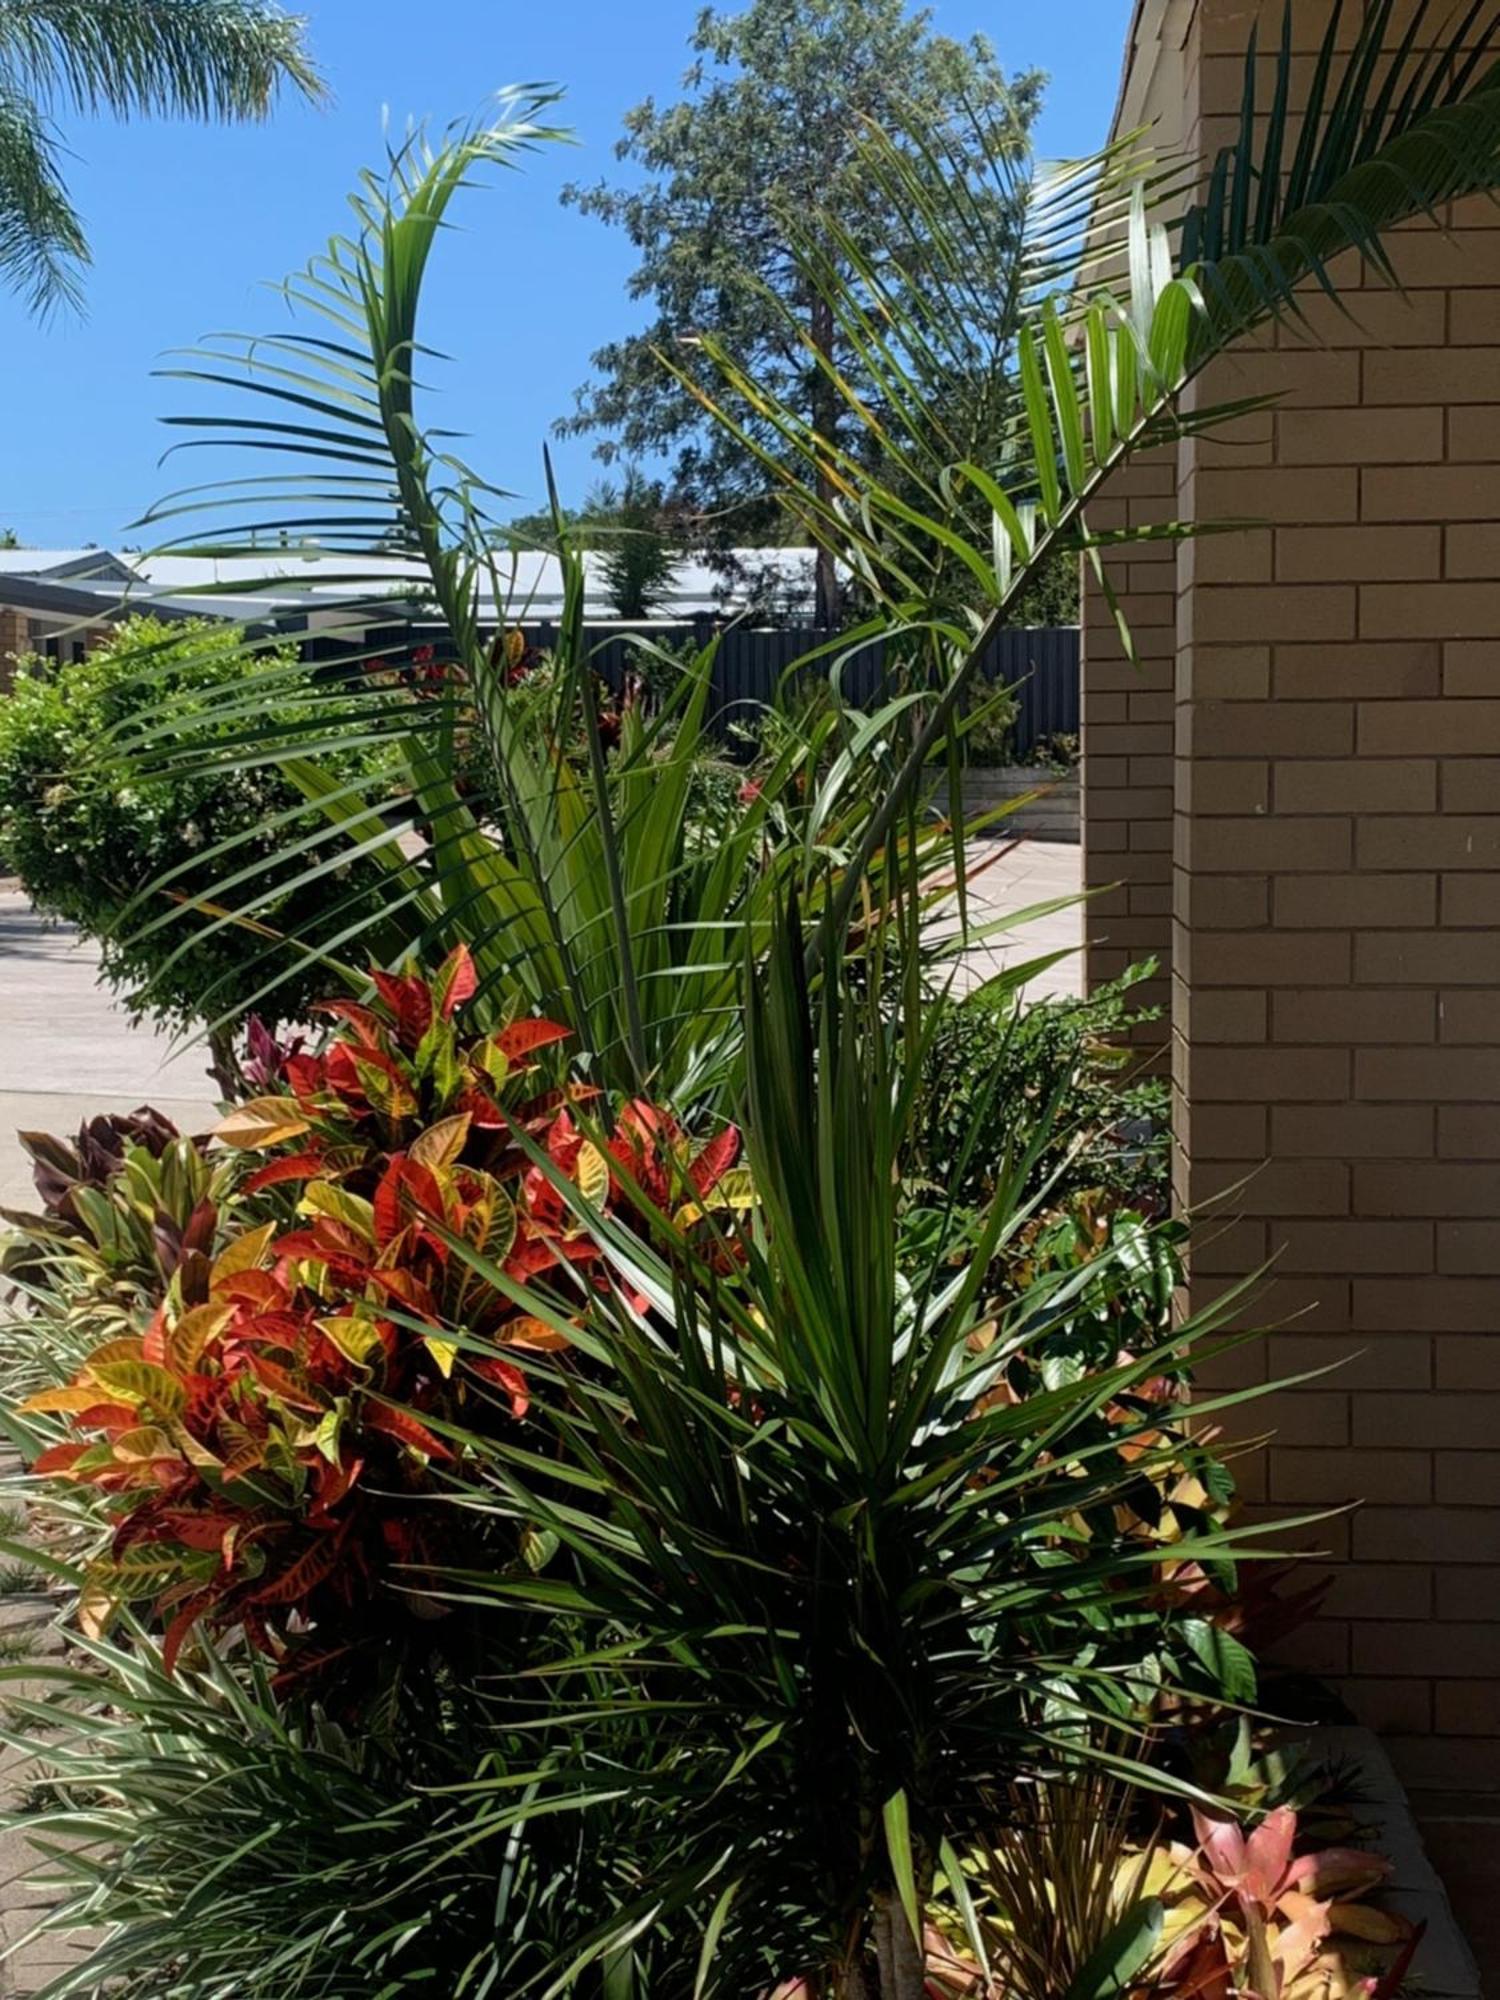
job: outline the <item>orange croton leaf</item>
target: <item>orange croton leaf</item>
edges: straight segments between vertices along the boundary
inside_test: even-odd
[[[253,1172],[244,1182],[242,1191],[247,1195],[284,1182],[316,1178],[323,1170],[324,1163],[321,1154],[314,1152],[304,1152],[273,1160]]]
[[[518,1421],[525,1416],[530,1406],[530,1396],[525,1377],[517,1367],[497,1358],[484,1358],[473,1363],[475,1372],[483,1378],[501,1388],[509,1395],[511,1416]]]
[[[569,1038],[572,1031],[565,1026],[539,1018],[530,1018],[514,1022],[500,1031],[492,1038],[495,1045],[508,1060],[514,1061],[544,1047],[556,1044]]]
[[[394,1437],[400,1442],[432,1459],[448,1461],[454,1456],[448,1447],[406,1409],[390,1404],[372,1401],[365,1414],[365,1420],[371,1428]]]
[[[294,1099],[284,1096],[265,1096],[242,1103],[226,1116],[215,1129],[215,1136],[225,1145],[240,1149],[259,1150],[274,1146],[304,1134],[309,1128]]]
[[[542,1319],[531,1315],[524,1315],[504,1323],[495,1336],[506,1347],[545,1352],[559,1351],[568,1348],[572,1344],[569,1336]]]

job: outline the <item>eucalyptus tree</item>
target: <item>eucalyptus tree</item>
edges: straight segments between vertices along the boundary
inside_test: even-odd
[[[629,111],[615,155],[638,171],[626,185],[571,185],[563,199],[625,233],[640,257],[628,294],[651,305],[648,327],[604,344],[593,357],[596,374],[559,430],[599,437],[602,453],[666,458],[675,497],[694,511],[708,551],[727,562],[730,545],[775,541],[785,520],[754,453],[706,417],[690,383],[663,366],[663,356],[689,357],[695,335],[706,328],[727,342],[759,378],[825,430],[842,421],[841,409],[814,357],[819,354],[868,391],[857,343],[848,342],[795,252],[795,235],[813,214],[838,213],[855,244],[868,250],[896,220],[863,168],[863,134],[870,119],[911,135],[910,154],[943,173],[966,168],[1001,150],[1021,150],[1041,97],[1037,72],[1007,78],[990,43],[981,36],[964,42],[935,33],[929,9],[912,14],[901,0],[752,0],[739,12],[703,8],[688,43],[692,61],[680,100],[662,105],[650,98]],[[950,422],[995,428],[1014,306],[1001,266],[986,274],[986,308],[972,328],[968,377],[946,384]],[[1015,215],[1003,191],[992,188],[994,241],[1007,234],[1006,263],[1013,268],[1020,248]],[[838,571],[825,553],[817,564],[818,623],[836,622]],[[908,207],[907,261],[919,268],[927,227]]]

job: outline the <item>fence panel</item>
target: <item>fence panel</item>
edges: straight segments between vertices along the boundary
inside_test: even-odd
[[[991,642],[981,666],[986,678],[1005,681],[1015,692],[1017,712],[1012,734],[1016,759],[1025,762],[1048,737],[1078,734],[1080,727],[1080,636],[1078,627],[1005,629]],[[725,738],[736,721],[748,722],[774,704],[788,670],[834,635],[810,625],[765,628],[730,625],[719,632],[709,708],[709,726]],[[623,625],[590,622],[586,629],[598,672],[617,687],[630,669],[634,643],[644,640],[671,650],[702,650],[715,635],[715,621],[705,614],[693,620]],[[841,663],[841,682],[850,700],[864,707],[877,699],[885,683],[885,642],[875,641]],[[556,641],[556,627],[548,620],[524,627],[528,642],[546,651]],[[820,670],[826,672],[837,654],[825,655]],[[407,639],[424,636],[420,628],[407,628]]]

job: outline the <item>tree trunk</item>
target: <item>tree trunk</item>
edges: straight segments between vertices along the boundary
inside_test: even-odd
[[[815,553],[815,623],[828,630],[837,626],[839,614],[839,582],[837,566],[832,550],[820,542]],[[812,388],[812,420],[817,436],[835,445],[839,404],[837,390],[820,368],[815,373]],[[818,355],[832,360],[834,348],[835,326],[831,307],[823,299],[813,298],[811,316],[811,341]],[[836,492],[820,461],[817,474],[817,492],[820,503],[831,505]]]
[[[216,1086],[222,1100],[231,1102],[239,1095],[242,1082],[235,1050],[233,1030],[219,1029],[207,1036],[210,1058],[208,1074]]]
[[[912,1932],[898,1894],[892,1888],[877,1893],[874,1912],[874,1934],[880,1977],[880,2000],[923,2000],[925,1981],[924,1955],[920,1944]]]
[[[857,1958],[840,1970],[836,1980],[834,2000],[876,2000],[876,1996],[872,1995],[862,1964]]]

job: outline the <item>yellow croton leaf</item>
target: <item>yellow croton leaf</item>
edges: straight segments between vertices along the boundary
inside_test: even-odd
[[[412,1160],[429,1168],[448,1167],[456,1162],[466,1143],[471,1123],[470,1115],[465,1111],[443,1119],[426,1128],[412,1143],[408,1150]]]
[[[254,1150],[272,1147],[306,1133],[310,1126],[293,1098],[280,1096],[266,1096],[249,1100],[238,1106],[221,1121],[214,1134],[223,1144],[236,1148]]]
[[[128,1404],[149,1406],[165,1416],[173,1418],[181,1416],[186,1406],[186,1391],[178,1379],[165,1369],[144,1361],[128,1360],[102,1363],[92,1359],[88,1365],[89,1376],[114,1400]]]
[[[28,1397],[18,1405],[18,1414],[78,1413],[96,1405],[100,1399],[98,1390],[91,1386],[70,1385],[40,1391]]]
[[[83,1580],[73,1614],[84,1637],[97,1641],[104,1638],[119,1612],[120,1600],[117,1594],[109,1589],[100,1577],[91,1572]]]
[[[166,1332],[166,1351],[173,1368],[185,1374],[194,1372],[205,1351],[233,1317],[233,1305],[209,1303],[189,1308]]]
[[[432,1334],[423,1335],[425,1345],[432,1356],[442,1376],[446,1379],[451,1376],[456,1357],[459,1350],[457,1342]]]
[[[308,1185],[297,1205],[297,1214],[305,1216],[322,1216],[342,1222],[367,1241],[374,1240],[373,1206],[369,1201],[327,1181],[314,1181]]]
[[[677,1227],[685,1227],[697,1222],[709,1213],[744,1212],[755,1206],[756,1198],[752,1178],[748,1169],[736,1168],[724,1173],[704,1199],[687,1201],[677,1210],[674,1220]]]
[[[581,1193],[594,1207],[602,1206],[609,1189],[609,1164],[603,1153],[591,1141],[585,1140],[580,1147],[573,1176]]]
[[[212,1290],[230,1276],[246,1271],[260,1268],[265,1261],[277,1229],[276,1223],[272,1221],[246,1231],[230,1242],[215,1260],[211,1268],[210,1285]]]
[[[347,1359],[360,1366],[366,1365],[372,1354],[380,1350],[382,1344],[379,1332],[372,1320],[357,1314],[346,1314],[317,1319],[316,1325]]]
[[[157,1426],[143,1426],[122,1434],[114,1440],[113,1450],[115,1458],[123,1462],[136,1462],[147,1463],[159,1459],[177,1456],[176,1448],[168,1432]]]
[[[144,1360],[144,1341],[140,1335],[118,1336],[102,1344],[91,1353],[85,1366],[84,1374],[101,1364],[132,1360]]]

